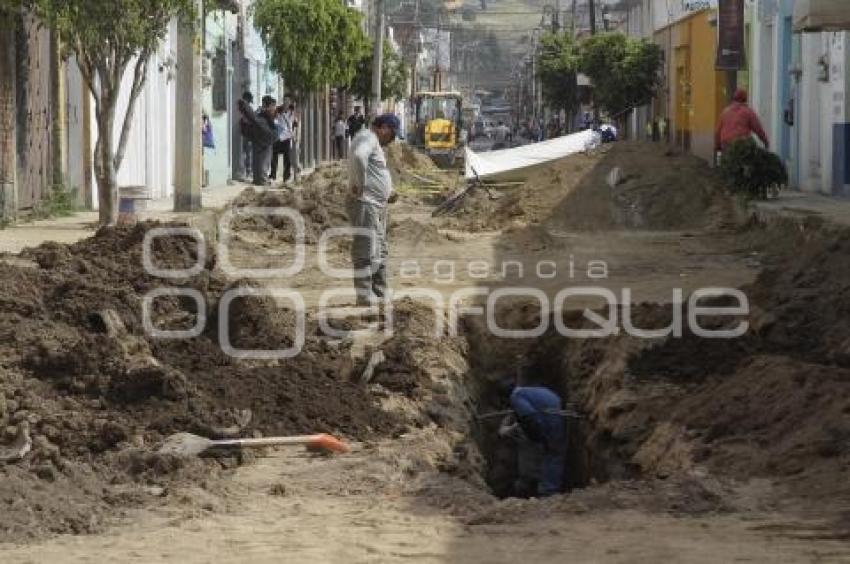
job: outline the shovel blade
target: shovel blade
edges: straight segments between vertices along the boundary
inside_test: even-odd
[[[168,437],[159,449],[158,453],[187,457],[198,456],[214,445],[213,441],[203,437],[189,433],[178,433]]]

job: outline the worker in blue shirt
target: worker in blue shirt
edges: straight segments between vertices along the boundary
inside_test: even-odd
[[[563,479],[567,438],[563,418],[558,412],[562,407],[561,398],[548,388],[540,386],[516,386],[510,394],[510,403],[516,417],[516,422],[504,424],[500,430],[501,436],[513,436],[519,439],[519,480],[516,489],[525,489],[529,481],[537,481],[537,495],[542,497],[560,493],[563,488]],[[522,432],[517,434],[517,428]]]

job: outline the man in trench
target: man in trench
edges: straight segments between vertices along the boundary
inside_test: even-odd
[[[353,277],[357,306],[375,306],[387,297],[388,285],[386,266],[388,253],[387,230],[387,205],[396,199],[383,148],[395,140],[400,126],[399,119],[393,114],[382,114],[374,119],[371,128],[361,130],[352,139],[349,156],[349,184],[352,192],[348,202],[349,218],[353,227],[361,231],[354,234],[351,252],[354,273]]]
[[[508,417],[499,430],[500,436],[512,438],[517,441],[518,469],[514,490],[515,495],[546,497],[562,492],[567,438],[563,417],[556,412],[562,409],[561,398],[547,387],[518,385],[510,392],[510,404],[514,414]]]

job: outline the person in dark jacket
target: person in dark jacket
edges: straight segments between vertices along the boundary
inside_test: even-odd
[[[276,100],[270,96],[263,96],[262,105],[255,113],[251,111],[250,106],[239,100],[239,111],[247,124],[246,130],[252,146],[253,185],[263,186],[267,184],[269,169],[271,164],[272,148],[274,142],[277,137],[277,132],[275,124],[276,108]]]
[[[252,149],[250,137],[250,122],[240,115],[239,123],[241,138],[241,154],[242,176],[246,178],[251,174],[252,168]],[[253,112],[253,105],[254,99],[251,92],[247,91],[243,93],[240,103],[245,105],[250,112]]]
[[[353,139],[359,131],[365,127],[366,119],[364,115],[362,114],[359,106],[355,106],[353,114],[347,119],[347,134],[349,139]]]
[[[508,393],[510,406],[513,413],[504,419],[498,433],[501,437],[515,440],[517,456],[517,476],[513,486],[513,494],[521,497],[532,496],[544,497],[563,492],[567,445],[566,425],[562,413],[562,398],[549,388],[532,382],[528,372],[536,368],[524,362],[518,369],[516,375],[503,381],[503,391]]]

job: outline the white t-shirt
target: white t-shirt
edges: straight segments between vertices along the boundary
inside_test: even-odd
[[[380,207],[385,207],[392,192],[392,179],[386,163],[384,152],[376,135],[369,129],[362,129],[352,140],[349,155],[349,182],[350,186],[363,189],[359,199],[364,202]]]
[[[285,141],[293,138],[293,129],[292,125],[295,118],[292,112],[286,112],[277,116],[276,120],[280,128],[279,141]]]
[[[335,122],[334,129],[334,133],[336,137],[342,137],[346,135],[347,125],[345,120],[340,119]]]

